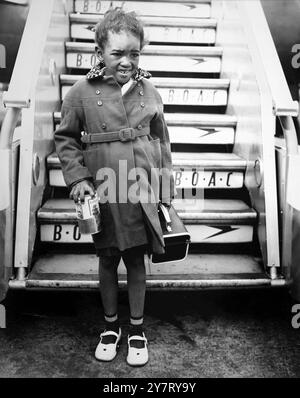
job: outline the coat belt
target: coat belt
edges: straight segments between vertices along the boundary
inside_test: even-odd
[[[82,136],[81,139],[82,142],[87,144],[92,143],[98,143],[116,141],[126,142],[129,141],[134,141],[138,137],[145,136],[150,134],[150,130],[149,126],[140,129],[130,128],[125,128],[115,132],[97,133],[87,134]]]

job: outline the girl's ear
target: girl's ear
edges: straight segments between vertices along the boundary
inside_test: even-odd
[[[102,49],[100,47],[96,46],[95,49],[96,56],[97,56],[99,60],[102,60]]]

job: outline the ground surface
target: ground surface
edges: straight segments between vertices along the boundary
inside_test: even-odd
[[[112,363],[99,363],[94,358],[94,350],[98,342],[98,336],[102,328],[102,310],[97,292],[28,292],[14,291],[10,293],[6,301],[7,311],[7,329],[0,329],[0,378],[31,378],[100,378],[157,377],[168,378],[255,377],[269,378],[274,377],[296,378],[300,376],[300,329],[294,329],[291,324],[291,302],[286,291],[280,290],[249,290],[247,291],[147,292],[145,324],[149,344],[150,362],[142,368],[132,368],[126,364],[126,338],[124,338],[118,355]],[[125,337],[127,332],[128,309],[126,292],[121,292],[120,297],[120,316]]]

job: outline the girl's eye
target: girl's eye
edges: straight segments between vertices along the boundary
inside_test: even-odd
[[[120,52],[114,52],[110,54],[113,56],[116,57],[122,57],[123,54]],[[133,58],[138,58],[140,54],[138,53],[133,53],[129,55]]]

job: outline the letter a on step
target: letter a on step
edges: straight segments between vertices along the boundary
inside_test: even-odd
[[[0,44],[0,68],[4,69],[5,67],[6,69],[6,50],[4,45]]]
[[[4,305],[0,304],[0,328],[6,328],[6,311]]]

